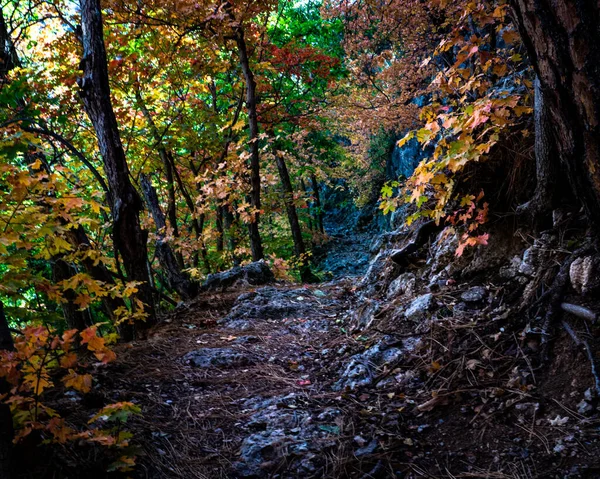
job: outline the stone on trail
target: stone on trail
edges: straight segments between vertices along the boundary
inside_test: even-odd
[[[429,293],[418,297],[413,300],[404,314],[407,319],[416,320],[424,319],[423,318],[428,310],[430,310],[433,304],[433,295]]]
[[[461,295],[461,299],[466,302],[470,303],[474,303],[482,301],[486,295],[486,288],[479,286],[475,286],[466,291]]]
[[[272,272],[263,259],[244,266],[238,266],[226,271],[208,275],[207,279],[202,286],[202,291],[221,291],[238,283],[246,283],[250,285],[263,285],[273,282],[275,278]]]
[[[245,330],[250,329],[254,321],[283,319],[288,318],[299,318],[309,315],[314,319],[321,317],[326,313],[326,307],[333,305],[334,301],[322,296],[306,288],[302,288],[290,290],[283,290],[273,287],[265,287],[252,292],[243,294],[239,296],[229,314],[219,322],[230,329]]]
[[[244,353],[231,348],[203,348],[198,350],[187,353],[184,357],[184,361],[189,362],[191,365],[202,368],[223,368],[249,365],[253,362],[250,357]]]

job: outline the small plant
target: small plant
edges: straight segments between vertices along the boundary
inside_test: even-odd
[[[89,372],[90,362],[96,360],[105,365],[116,359],[116,355],[107,345],[105,339],[98,335],[98,324],[81,331],[71,330],[59,334],[50,327],[32,325],[25,328],[22,335],[16,337],[14,351],[0,351],[0,375],[10,386],[9,392],[0,397],[11,409],[16,432],[14,442],[19,443],[36,431],[42,444],[56,443],[64,444],[70,441],[82,441],[92,444],[99,444],[118,451],[119,458],[110,466],[111,470],[129,470],[136,463],[129,444],[131,434],[122,427],[130,415],[141,413],[139,407],[131,403],[122,402],[106,406],[90,419],[88,428],[82,430],[68,424],[57,411],[48,406],[45,400],[48,392],[60,388],[86,394],[92,390],[93,378]]]

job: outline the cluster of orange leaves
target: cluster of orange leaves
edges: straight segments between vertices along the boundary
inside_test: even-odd
[[[116,356],[98,330],[98,324],[81,331],[69,330],[61,334],[48,327],[30,325],[16,338],[13,351],[0,351],[0,376],[9,386],[10,390],[0,398],[11,410],[16,431],[15,442],[21,441],[36,431],[43,442],[64,444],[68,442],[80,441],[115,448],[119,451],[117,460],[112,467],[116,469],[126,470],[135,464],[134,458],[124,451],[128,448],[131,434],[120,427],[112,428],[100,427],[111,422],[125,422],[129,414],[137,414],[141,411],[136,405],[126,402],[111,404],[101,410],[89,420],[88,427],[83,430],[71,425],[44,401],[46,393],[53,390],[71,390],[84,394],[92,391],[93,377],[88,371],[94,359],[105,365],[115,360]]]

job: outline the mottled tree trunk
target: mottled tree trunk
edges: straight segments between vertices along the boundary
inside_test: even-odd
[[[535,137],[536,183],[536,188],[532,199],[518,208],[518,213],[524,213],[532,220],[539,224],[547,214],[556,206],[560,199],[559,193],[565,189],[560,187],[560,158],[554,143],[554,136],[552,131],[551,114],[544,96],[548,95],[543,92],[540,81],[536,78],[534,82],[534,115]]]
[[[250,204],[256,211],[254,219],[249,225],[250,242],[253,260],[257,261],[264,258],[264,253],[259,229],[261,202],[260,158],[259,151],[259,133],[257,109],[256,86],[256,82],[250,65],[244,31],[242,27],[238,27],[235,34],[235,37],[240,63],[246,84],[246,105],[248,112],[248,118],[250,134],[250,181],[251,185],[250,200]]]
[[[550,115],[554,140],[561,159],[561,171],[567,179],[574,195],[581,203],[592,225],[597,229],[600,225],[600,49],[600,3],[589,0],[510,0],[513,10],[514,19],[539,78]]]
[[[99,0],[80,0],[81,11],[83,50],[83,56],[81,64],[83,75],[78,81],[84,106],[95,130],[112,198],[113,239],[120,255],[129,280],[140,282],[137,298],[145,304],[145,310],[148,315],[146,322],[136,322],[136,327],[141,333],[156,321],[154,300],[148,266],[147,249],[147,233],[141,228],[139,216],[142,206],[141,198],[129,179],[129,171],[122,144],[115,115],[111,103],[106,54],[103,37],[102,18]]]
[[[165,241],[164,234],[166,227],[166,220],[160,205],[156,191],[152,185],[150,179],[142,173],[141,178],[141,186],[149,209],[155,222],[157,239],[156,246],[156,253],[164,273],[168,287],[176,292],[184,299],[191,299],[198,294],[198,285],[192,281],[186,274],[181,271],[177,262],[176,257],[169,244]]]

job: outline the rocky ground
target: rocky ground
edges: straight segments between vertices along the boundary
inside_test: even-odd
[[[386,235],[372,245],[375,255],[363,279],[349,278],[307,287],[288,284],[248,285],[247,280],[204,292],[198,299],[173,311],[145,342],[121,347],[118,362],[103,373],[101,389],[110,391],[110,401],[125,400],[139,402],[145,415],[130,425],[143,449],[136,475],[152,478],[215,478],[224,477],[285,478],[487,477],[492,478],[600,477],[600,421],[596,410],[597,392],[588,351],[596,351],[600,343],[591,323],[577,315],[564,315],[552,330],[545,331],[535,302],[567,256],[563,241],[574,241],[558,234],[526,239],[502,225],[488,247],[455,259],[456,237],[435,233],[418,252],[399,263],[397,257],[413,236],[408,230]],[[594,289],[597,261],[593,258],[578,258],[570,272],[569,300],[589,311],[598,309],[596,298],[583,293]],[[547,345],[544,334],[557,339]]]

